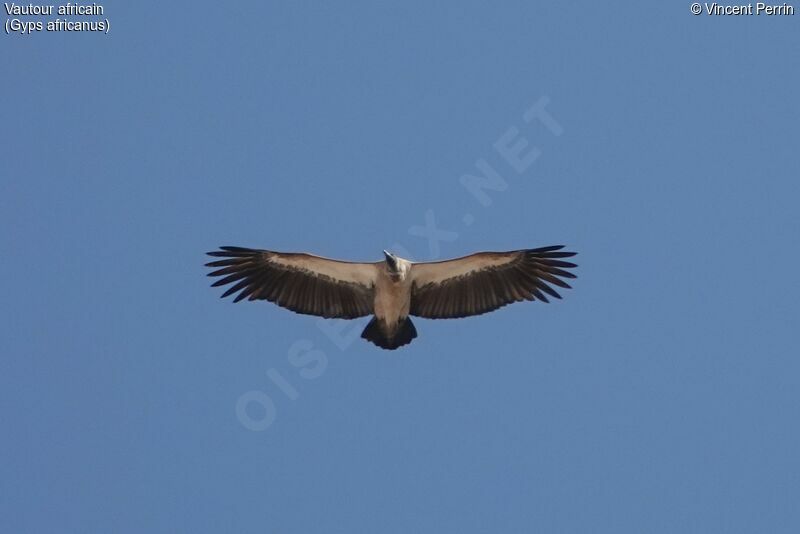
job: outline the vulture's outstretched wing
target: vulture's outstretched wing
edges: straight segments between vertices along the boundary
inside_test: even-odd
[[[220,247],[220,251],[208,252],[209,256],[224,258],[205,265],[217,269],[208,276],[222,277],[211,286],[233,284],[221,297],[226,297],[237,292],[234,303],[246,298],[250,300],[267,300],[298,313],[314,315],[329,318],[341,318],[350,319],[373,314],[374,286],[378,271],[377,264],[347,262],[328,259],[303,253],[285,253],[236,247]]]
[[[409,314],[427,318],[457,318],[482,314],[516,301],[527,300],[538,300],[549,302],[547,296],[562,298],[550,285],[571,288],[562,278],[575,278],[574,274],[565,270],[577,265],[559,259],[574,256],[574,252],[561,252],[562,246],[503,252],[484,252],[448,261],[413,264],[411,270],[413,282]]]

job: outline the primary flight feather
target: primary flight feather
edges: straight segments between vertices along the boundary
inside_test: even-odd
[[[226,297],[237,293],[234,300],[267,300],[295,312],[330,318],[352,319],[374,314],[361,336],[382,348],[392,350],[411,342],[418,335],[409,315],[433,319],[466,317],[486,313],[516,301],[535,300],[549,302],[548,297],[561,298],[554,287],[571,288],[564,279],[576,278],[569,270],[577,266],[563,259],[574,256],[574,252],[562,251],[563,245],[504,252],[481,252],[453,260],[415,263],[384,251],[385,260],[372,263],[362,263],[334,260],[303,253],[284,253],[265,250],[226,246],[207,254],[221,259],[205,264],[215,269],[208,276],[219,277],[211,286],[231,285],[221,296]]]

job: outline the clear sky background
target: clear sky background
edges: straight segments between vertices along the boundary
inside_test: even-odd
[[[0,35],[2,86],[0,393],[0,529],[4,532],[266,532],[273,533],[432,532],[787,533],[800,531],[800,372],[798,287],[800,66],[800,17],[715,17],[690,15],[688,2],[495,3],[353,2],[336,6],[305,2],[109,2],[105,6],[111,34]],[[415,320],[420,337],[404,349],[389,353],[351,336],[365,324],[323,322],[264,303],[233,304],[208,286],[204,253],[220,245],[240,245],[376,262],[386,247],[420,259],[555,244],[578,251],[579,278],[561,302],[517,304],[486,316],[456,321]],[[483,158],[508,184],[484,205],[459,182]],[[510,128],[541,156],[519,173],[492,147]],[[522,115],[543,97],[557,128]],[[424,229],[428,211],[447,239],[430,242]],[[237,416],[237,401],[252,399]]]

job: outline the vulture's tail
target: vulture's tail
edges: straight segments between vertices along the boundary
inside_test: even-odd
[[[397,327],[392,336],[388,336],[379,320],[374,316],[362,332],[361,337],[384,349],[393,350],[410,343],[413,339],[417,337],[417,332],[410,318],[405,318]]]

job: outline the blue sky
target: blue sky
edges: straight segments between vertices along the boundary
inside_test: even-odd
[[[109,35],[54,34],[1,36],[3,151],[0,191],[2,301],[0,379],[0,516],[6,532],[664,532],[797,532],[800,527],[800,403],[797,341],[800,289],[792,274],[798,259],[800,34],[796,17],[695,17],[684,2],[535,4],[529,2],[351,3],[335,6],[303,2],[213,3],[108,2]],[[555,244],[578,251],[579,278],[561,303],[522,303],[486,316],[458,321],[415,320],[420,337],[402,351],[387,352],[352,337],[364,324],[322,322],[263,303],[222,302],[206,277],[204,252],[222,244],[299,251],[350,259],[379,260],[383,248],[407,252],[416,260]],[[505,182],[485,206],[459,182],[483,159]],[[493,147],[508,131],[540,155],[519,173]],[[524,120],[525,111],[544,98],[552,121]],[[446,239],[428,240],[426,213]],[[237,416],[241,396],[254,400]]]

